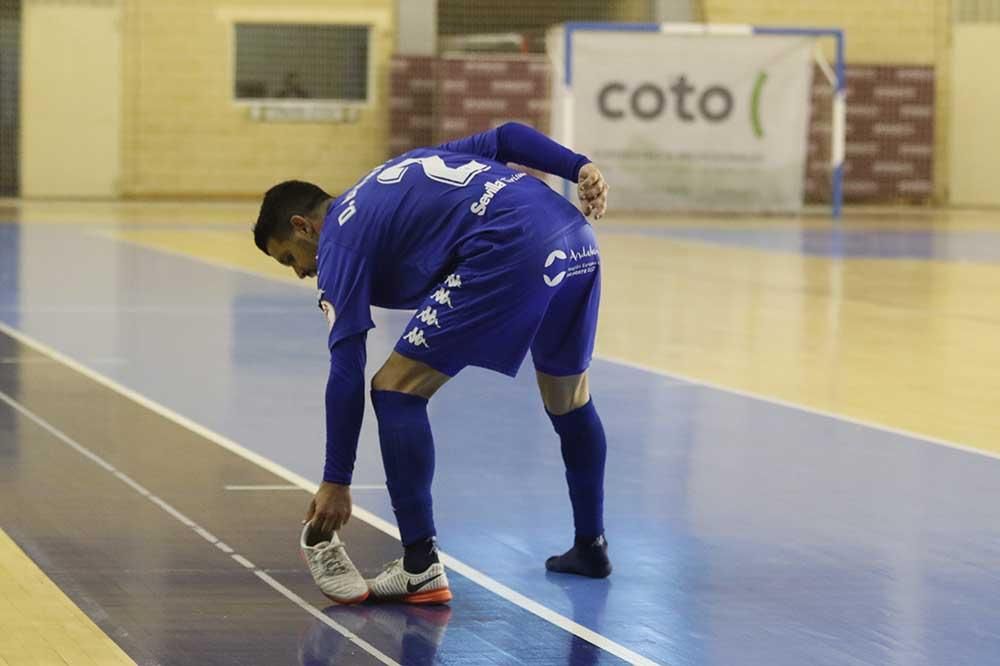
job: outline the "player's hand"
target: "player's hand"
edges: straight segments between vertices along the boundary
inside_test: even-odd
[[[326,482],[323,481],[309,505],[304,523],[312,523],[314,528],[321,534],[329,536],[349,521],[352,511],[352,502],[349,486]]]
[[[578,194],[583,212],[585,216],[593,215],[595,219],[601,219],[606,212],[609,187],[599,169],[592,163],[588,163],[581,168],[578,177]]]

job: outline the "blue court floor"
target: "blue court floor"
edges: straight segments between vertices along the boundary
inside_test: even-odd
[[[558,444],[540,404],[529,363],[514,381],[476,368],[464,371],[430,402],[437,449],[435,509],[442,548],[447,554],[536,603],[655,663],[692,665],[1000,664],[1000,460],[840,419],[600,359],[592,367],[591,389],[608,433],[606,524],[615,573],[604,582],[545,574],[544,558],[568,546],[573,531]],[[326,325],[311,289],[123,242],[75,225],[0,225],[0,322],[93,370],[307,479],[318,480],[322,468]],[[369,405],[354,480],[354,503],[386,521],[393,521]],[[803,253],[825,252],[822,240],[772,236],[765,238],[671,229],[692,240]],[[377,327],[369,337],[369,375],[388,353],[409,315],[375,310]],[[925,238],[891,247],[869,236],[863,256],[932,256]],[[965,235],[948,249],[961,259],[995,262],[996,246]],[[468,650],[478,640],[472,631],[453,631],[443,639]],[[569,652],[568,662],[615,663],[614,656]],[[318,640],[310,616],[302,614],[303,650]],[[513,603],[520,622],[547,622]],[[477,600],[494,594],[474,586]],[[627,228],[600,236],[637,234]]]

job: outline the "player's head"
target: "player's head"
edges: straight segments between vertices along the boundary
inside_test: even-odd
[[[320,232],[326,212],[326,204],[333,198],[316,185],[307,182],[293,180],[280,183],[266,191],[257,221],[253,228],[254,237],[257,247],[283,265],[290,267],[300,279],[316,275],[317,265],[316,256]]]

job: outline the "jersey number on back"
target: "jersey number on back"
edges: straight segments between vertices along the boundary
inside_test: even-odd
[[[407,171],[413,164],[419,164],[427,177],[434,181],[458,187],[467,186],[475,175],[489,170],[490,166],[478,162],[474,160],[457,167],[448,167],[440,157],[436,156],[407,159],[382,171],[377,177],[378,182],[385,184],[392,184],[400,182]]]

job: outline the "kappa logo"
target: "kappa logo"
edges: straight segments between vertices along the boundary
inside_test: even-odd
[[[450,296],[450,291],[441,287],[432,294],[431,298],[439,304],[443,305],[447,304],[451,308],[453,307]]]
[[[415,327],[402,338],[415,346],[422,346],[429,349],[429,344],[427,343],[422,329]]]
[[[462,280],[460,275],[456,273],[448,275],[445,279],[445,284],[450,288],[458,288],[462,286]]]
[[[558,249],[550,252],[543,267],[548,268],[557,260],[567,260],[567,254],[563,251]],[[551,278],[547,275],[543,273],[543,278],[547,286],[554,287],[560,284],[566,276],[566,270],[561,271]]]
[[[415,318],[426,324],[436,326],[434,327],[440,328],[440,324],[437,315],[437,310],[427,305],[424,310],[417,314]]]

